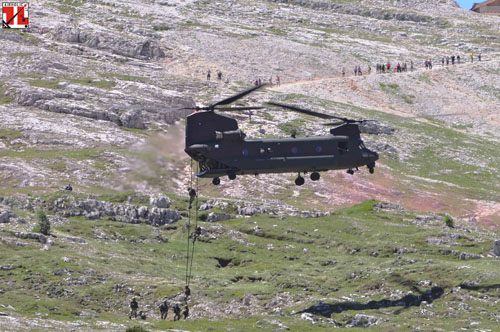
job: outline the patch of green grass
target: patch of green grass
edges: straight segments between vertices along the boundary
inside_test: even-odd
[[[10,129],[6,128],[8,129],[0,129],[0,139],[5,139],[9,141],[10,141],[21,138],[24,136],[22,132],[18,130]]]
[[[416,76],[416,79],[423,82],[428,83],[430,84],[431,82],[431,78],[428,76],[424,74],[420,74]]]
[[[104,72],[99,73],[101,76],[109,78],[114,78],[125,81],[141,82],[145,83],[148,82],[148,78],[144,77],[135,76],[131,75],[120,74],[116,73]]]
[[[383,91],[389,93],[393,93],[399,91],[400,89],[399,85],[397,83],[387,84],[383,83],[379,83],[379,85]]]
[[[182,23],[181,26],[186,27],[197,27],[207,29],[215,28],[212,25],[200,23],[201,22],[188,22],[186,23]]]
[[[403,100],[405,102],[409,104],[414,104],[415,100],[415,96],[414,95],[410,95],[402,94],[401,97]]]
[[[27,160],[31,160],[39,158],[44,159],[48,159],[52,160],[55,158],[62,157],[71,158],[77,160],[86,160],[91,159],[98,158],[102,151],[98,149],[87,149],[65,150],[43,150],[32,148],[28,148],[18,151],[6,150],[0,151],[0,157],[11,157],[22,158]]]
[[[161,321],[151,314],[157,311],[157,302],[165,296],[172,298],[182,291],[186,264],[186,234],[180,222],[153,230],[150,225],[121,223],[107,220],[87,220],[81,217],[72,217],[69,222],[55,227],[56,243],[49,251],[41,251],[38,243],[23,248],[5,241],[0,244],[0,259],[3,265],[20,266],[8,271],[0,271],[0,279],[11,286],[3,292],[0,304],[16,303],[16,312],[29,318],[37,315],[61,321],[81,320],[82,312],[97,318],[84,318],[89,325],[110,321],[132,327],[140,322],[127,319],[128,302],[132,296],[138,297],[140,308],[148,312],[148,330],[223,331],[232,328],[241,331],[264,331],[278,329],[273,321],[278,320],[292,330],[308,332],[331,331],[333,327],[325,321],[312,324],[297,313],[321,302],[331,304],[356,301],[365,304],[371,301],[400,299],[411,291],[417,295],[431,287],[417,285],[423,279],[445,288],[445,294],[430,305],[376,309],[352,310],[334,314],[332,318],[344,325],[357,313],[384,318],[376,329],[387,331],[431,330],[437,328],[445,330],[457,330],[473,321],[481,321],[481,327],[493,330],[498,322],[481,319],[490,307],[484,296],[495,298],[500,294],[500,288],[450,291],[465,280],[478,280],[481,286],[500,284],[494,258],[467,261],[470,269],[461,268],[465,263],[452,255],[441,255],[439,246],[430,246],[426,240],[430,237],[447,239],[450,231],[442,224],[417,227],[414,214],[404,211],[378,211],[375,201],[367,201],[353,207],[340,210],[325,218],[286,217],[283,221],[272,215],[261,215],[230,220],[217,224],[199,222],[201,226],[214,234],[214,238],[197,242],[194,253],[191,308],[193,314],[200,303],[209,301],[223,310],[243,302],[246,296],[254,297],[264,313],[257,315],[243,311],[239,318],[219,319],[197,312],[202,317],[179,321]],[[461,238],[454,247],[457,251],[478,252],[491,239],[489,235],[480,243]],[[460,311],[460,322],[449,311],[464,302],[473,308],[465,317]],[[272,306],[265,308],[277,296],[290,298],[289,304],[280,305],[280,313],[275,313]],[[85,245],[64,242],[66,236],[84,237],[89,243]],[[430,320],[422,320],[421,309],[433,312]],[[409,248],[406,254],[394,254],[394,248]],[[158,231],[169,241],[165,243],[155,240]],[[232,260],[226,267],[220,267],[218,259]],[[109,238],[101,241],[94,236],[104,232]],[[53,272],[65,269],[71,274],[57,275]],[[71,258],[73,262],[63,262],[62,256]],[[115,286],[124,284],[125,288],[116,290]]]
[[[169,30],[169,27],[166,25],[154,25],[153,28],[155,31],[165,31]]]
[[[77,84],[90,86],[103,89],[109,89],[114,87],[115,83],[111,81],[103,80],[98,80],[91,78],[82,78],[80,79],[70,79],[71,82]]]
[[[147,135],[148,132],[147,129],[129,128],[121,126],[120,125],[120,130],[121,130],[137,134]]]
[[[274,121],[275,119],[273,115],[271,113],[263,111],[257,112],[259,113],[257,114],[261,116],[268,121]]]
[[[405,103],[412,104],[415,102],[415,96],[413,95],[408,95],[400,93],[400,88],[398,84],[397,83],[387,84],[383,83],[379,83],[380,88],[381,87],[382,91],[386,92],[387,94],[394,95],[402,99]]]
[[[287,122],[278,124],[278,128],[282,131],[287,135],[290,136],[293,134],[298,135],[302,130],[304,126],[305,122],[306,121],[300,118],[298,118]]]
[[[26,39],[34,45],[36,46],[40,44],[41,40],[41,39],[30,33],[22,33],[22,37],[25,39]]]
[[[270,28],[266,30],[272,34],[278,36],[288,36],[287,32],[285,30],[278,28]]]
[[[43,88],[53,89],[57,88],[58,84],[61,81],[57,80],[53,80],[37,79],[33,79],[28,82],[31,86]]]
[[[33,53],[29,52],[13,52],[15,53],[10,53],[6,54],[6,56],[11,57],[29,57],[33,55]]]
[[[63,160],[56,160],[47,165],[46,166],[54,171],[63,172],[66,170],[66,162]]]
[[[5,95],[5,90],[1,81],[0,83],[0,105],[5,104],[6,104],[10,103],[13,99],[12,97]]]

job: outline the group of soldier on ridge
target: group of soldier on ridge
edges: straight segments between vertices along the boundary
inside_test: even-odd
[[[186,320],[189,316],[189,308],[187,302],[190,296],[191,292],[189,286],[185,286],[184,295],[184,303],[182,311],[181,309],[181,305],[178,303],[173,304],[173,309],[174,316],[173,321],[182,320],[182,316]],[[135,319],[139,318],[143,320],[147,320],[147,314],[143,311],[139,311],[139,305],[135,297],[130,303],[130,308],[129,319]],[[160,317],[163,320],[167,319],[168,314],[170,306],[169,302],[166,299],[159,305]]]

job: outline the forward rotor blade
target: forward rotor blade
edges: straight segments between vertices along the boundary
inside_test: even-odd
[[[202,107],[194,106],[192,107],[185,107],[173,109],[171,109],[172,111],[181,110],[198,110],[196,111],[203,110],[208,110],[211,108],[207,107]]]
[[[256,86],[239,93],[223,100],[211,105],[211,108],[215,108],[215,106],[222,105],[226,105],[230,104],[239,99],[254,91],[263,87],[267,85],[268,84],[261,84],[263,85]]]
[[[266,104],[274,106],[286,108],[300,113],[306,114],[317,117],[325,119],[334,119],[345,120],[342,118],[326,114],[313,111],[295,106],[291,105],[278,103],[274,102],[267,102]]]
[[[247,107],[225,107],[215,108],[216,111],[236,111],[251,110],[255,110],[262,109],[265,107],[255,106],[251,106]]]
[[[335,126],[344,124],[346,122],[333,122],[329,123],[322,123],[323,126]]]

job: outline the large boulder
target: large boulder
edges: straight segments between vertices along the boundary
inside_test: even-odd
[[[159,196],[161,197],[151,197],[150,199],[150,203],[151,207],[162,208],[169,208],[171,203],[171,201],[168,197],[164,196]]]
[[[382,321],[376,317],[362,314],[356,314],[346,326],[346,327],[350,328],[351,327],[368,327],[379,324]]]
[[[59,26],[54,35],[56,39],[65,42],[82,44],[88,47],[105,51],[127,57],[143,59],[154,59],[165,58],[165,54],[157,41],[151,39],[133,40],[121,38],[119,35],[106,34],[101,32],[94,32],[87,30],[81,30],[77,28],[69,28],[65,26]]]
[[[230,214],[225,214],[210,212],[208,216],[206,221],[209,222],[216,222],[228,220],[232,218]]]
[[[10,222],[10,218],[14,216],[13,215],[10,211],[6,210],[0,210],[0,223],[8,223]]]
[[[134,109],[136,110],[128,110],[121,113],[117,122],[118,125],[128,128],[141,129],[145,129],[146,127],[144,124],[144,120],[142,115],[142,111],[140,110]]]
[[[154,207],[151,210],[148,217],[148,223],[154,226],[161,226],[166,224],[170,224],[177,221],[181,219],[180,215],[177,211],[173,210]]]

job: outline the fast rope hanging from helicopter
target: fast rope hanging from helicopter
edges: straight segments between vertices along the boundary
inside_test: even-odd
[[[188,220],[186,225],[187,229],[187,241],[186,264],[186,287],[189,289],[190,282],[192,277],[192,269],[194,254],[195,244],[201,234],[201,230],[198,226],[198,176],[195,180],[195,184],[196,190],[193,186],[193,161],[191,158],[190,163],[190,184],[188,190],[189,195],[188,216]],[[194,206],[195,211],[194,216],[195,225],[194,232],[191,233],[191,225],[193,202],[195,203]]]

